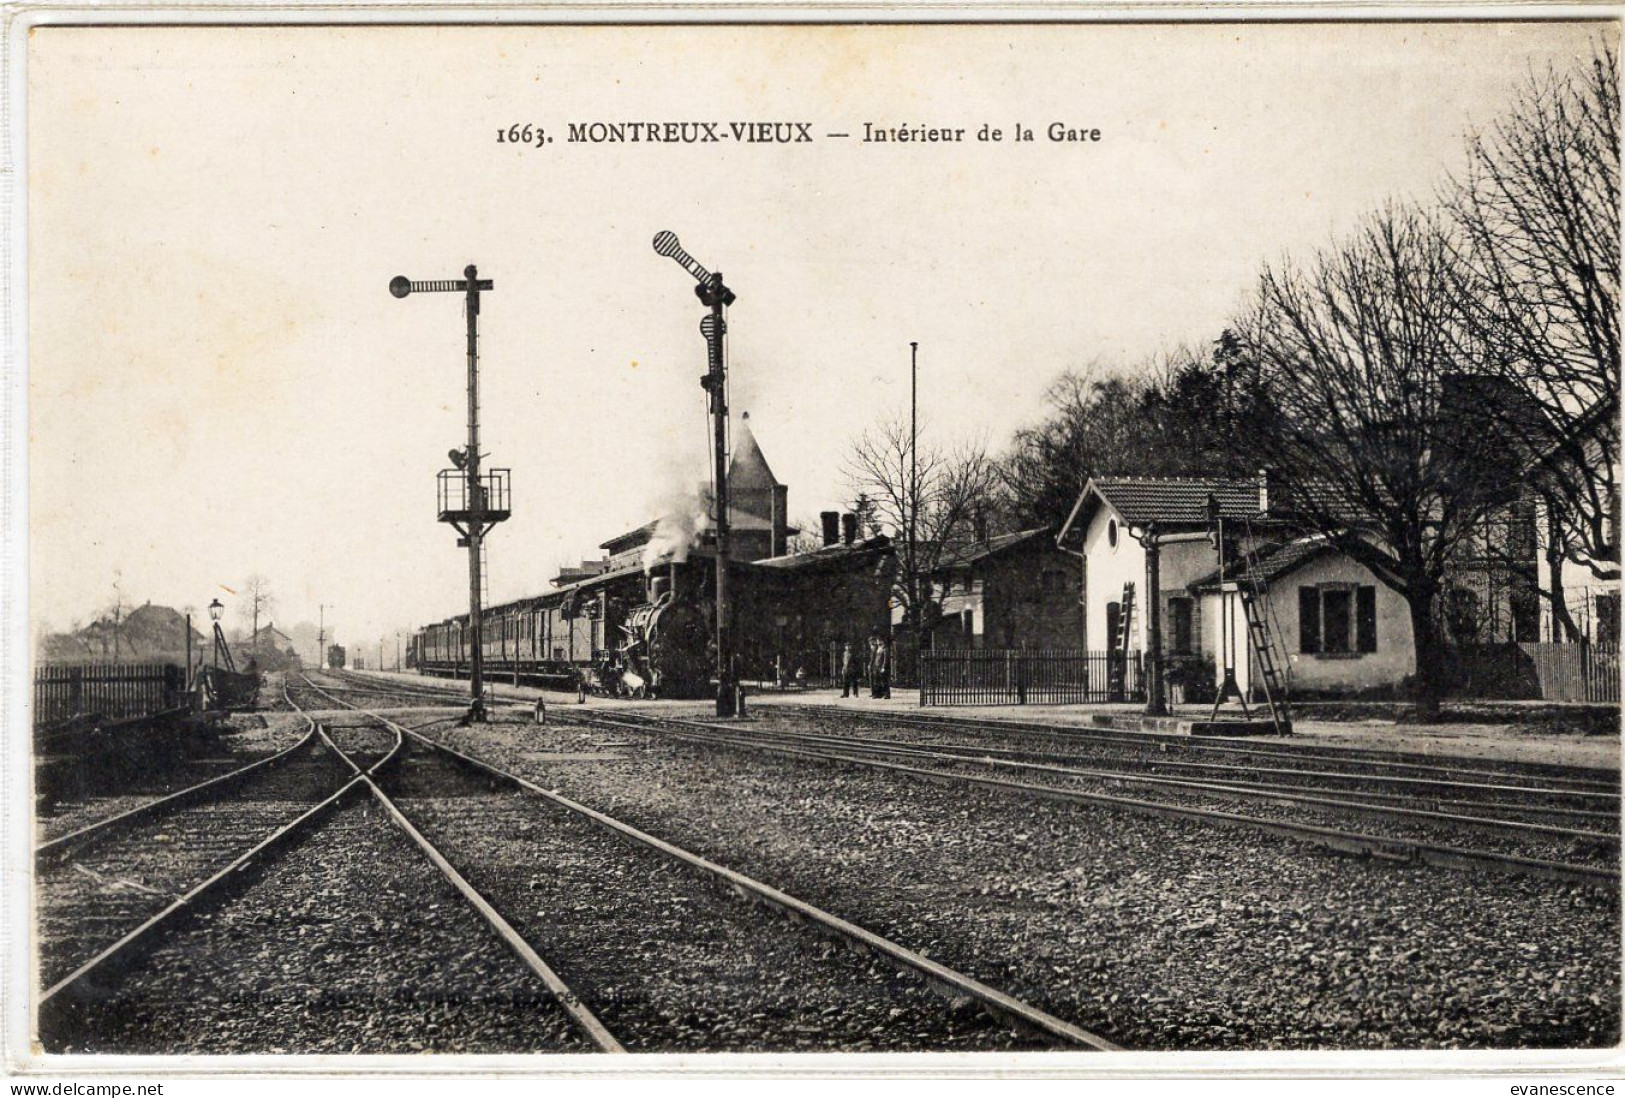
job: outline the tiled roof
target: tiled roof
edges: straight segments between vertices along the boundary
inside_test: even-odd
[[[998,535],[984,540],[944,545],[939,555],[934,569],[963,567],[971,565],[1041,537],[1046,540],[1053,533],[1054,527],[1042,527],[1019,532]]]
[[[837,570],[882,554],[890,549],[891,541],[885,535],[855,542],[849,545],[844,543],[820,547],[811,551],[764,559],[753,562],[754,566],[781,571]]]
[[[612,553],[647,543],[652,537],[655,530],[660,525],[661,519],[655,519],[640,527],[617,536],[603,543],[599,547]]]
[[[1314,535],[1262,546],[1252,554],[1236,556],[1226,562],[1224,581],[1229,583],[1240,579],[1251,569],[1252,579],[1261,586],[1266,586],[1324,554],[1335,551],[1329,541],[1322,535]],[[1190,583],[1188,587],[1193,591],[1216,589],[1219,585],[1219,573],[1216,569]]]
[[[1210,496],[1217,497],[1223,517],[1234,518],[1257,515],[1261,511],[1259,484],[1257,479],[1099,477],[1091,482],[1096,489],[1127,522],[1137,524],[1154,522],[1165,524],[1204,525],[1209,521],[1208,500]]]

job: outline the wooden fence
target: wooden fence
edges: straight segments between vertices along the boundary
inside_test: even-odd
[[[35,667],[33,724],[44,725],[78,716],[94,715],[110,719],[141,717],[179,707],[185,704],[186,687],[184,669],[178,665],[163,663],[124,664],[120,663],[88,663],[84,664],[46,664]]]
[[[920,653],[920,704],[925,705],[980,705],[1046,703],[1121,702],[1143,700],[1143,660],[1138,650],[1124,655],[1075,649],[939,649]]]

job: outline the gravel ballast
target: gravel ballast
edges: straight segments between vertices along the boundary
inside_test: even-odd
[[[1133,1049],[1528,1047],[1609,1046],[1619,1039],[1620,920],[1617,890],[1528,879],[1361,862],[1274,837],[940,786],[818,763],[663,743],[625,730],[510,724],[438,732],[447,741],[732,868],[764,880]]]
[[[368,796],[355,797],[236,896],[171,933],[116,984],[116,992],[64,1023],[63,1032],[42,1034],[48,1051],[120,1053],[360,1053],[575,1052],[591,1051],[543,985]]]
[[[950,1001],[892,965],[752,906],[698,873],[615,837],[576,814],[488,779],[420,745],[409,745],[407,757],[384,781],[396,803],[508,918],[630,1051],[988,1050],[1052,1046],[1015,1034],[970,1003]]]

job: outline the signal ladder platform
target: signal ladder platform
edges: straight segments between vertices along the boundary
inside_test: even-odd
[[[1091,715],[1091,722],[1094,726],[1116,730],[1199,737],[1234,737],[1291,734],[1290,721],[1283,730],[1278,731],[1274,721],[1267,716],[1249,718],[1240,714],[1230,715],[1221,713],[1215,720],[1202,716],[1175,716],[1159,717],[1140,714],[1110,713]]]

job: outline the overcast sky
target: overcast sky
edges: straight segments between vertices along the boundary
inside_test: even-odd
[[[984,437],[995,449],[1042,411],[1042,391],[1058,372],[1095,361],[1126,362],[1216,337],[1264,261],[1322,245],[1388,197],[1425,197],[1461,160],[1468,125],[1492,121],[1529,69],[1584,54],[1594,29],[1566,24],[1162,27],[34,29],[28,57],[31,615],[61,628],[109,603],[116,574],[127,599],[200,607],[258,571],[270,579],[279,624],[314,618],[321,601],[339,639],[353,644],[466,609],[466,558],[434,514],[434,475],[464,436],[463,320],[457,295],[389,296],[389,278],[454,279],[472,261],[497,284],[483,311],[483,450],[513,471],[514,517],[490,539],[491,596],[498,601],[545,589],[558,564],[599,556],[598,543],[650,519],[678,486],[705,477],[702,312],[685,274],[649,247],[656,230],[671,229],[738,292],[729,320],[734,413],[745,411],[799,518],[841,504],[842,441],[908,400],[909,340],[920,341],[922,416],[938,440]],[[810,122],[812,144],[570,144],[568,124],[620,120]],[[863,125],[965,127],[962,144],[862,144]],[[498,129],[539,124],[556,139],[542,149],[496,143]],[[1098,144],[1051,143],[1048,123],[1101,130]],[[1005,131],[1000,144],[973,140],[984,122]],[[1038,140],[1013,143],[1017,122]]]

